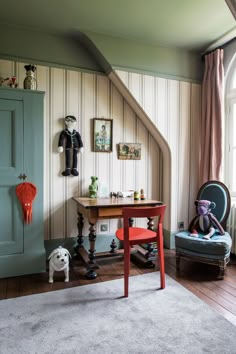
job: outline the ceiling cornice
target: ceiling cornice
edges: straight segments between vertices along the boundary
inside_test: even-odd
[[[216,41],[206,48],[202,55],[206,55],[205,54],[225,45],[230,42],[235,38],[236,38],[236,27],[230,31]]]
[[[227,4],[229,8],[235,19],[236,19],[236,0],[225,0],[225,1]]]

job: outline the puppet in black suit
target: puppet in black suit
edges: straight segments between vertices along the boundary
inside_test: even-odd
[[[65,129],[60,133],[58,145],[58,152],[63,152],[63,144],[65,147],[65,155],[66,169],[62,173],[63,176],[68,176],[71,174],[74,176],[78,176],[79,174],[77,167],[78,160],[77,156],[79,152],[83,152],[83,145],[81,137],[79,133],[79,132],[74,129],[75,126],[77,121],[75,117],[70,115],[69,115],[65,117],[65,121],[66,129]],[[71,168],[71,153],[72,151],[72,156],[73,162]]]

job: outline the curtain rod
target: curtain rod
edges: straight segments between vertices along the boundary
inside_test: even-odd
[[[214,49],[207,51],[206,52],[202,54],[202,57],[201,55],[203,62],[204,60],[206,55],[207,55],[213,52],[218,49],[223,49],[229,45],[236,40],[236,37],[233,38],[221,45],[218,45],[220,46],[214,48]]]

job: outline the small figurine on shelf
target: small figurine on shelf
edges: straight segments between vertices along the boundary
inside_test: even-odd
[[[98,177],[94,176],[91,176],[91,184],[89,186],[89,197],[91,198],[95,198],[97,197],[98,185]]]
[[[28,64],[29,65],[25,65],[24,67],[26,71],[26,76],[24,80],[24,89],[35,90],[37,89],[37,84],[36,80],[34,76],[34,72],[36,71],[36,67],[34,65]]]
[[[5,79],[2,77],[0,77],[0,85],[1,87],[4,83],[5,82],[9,80],[9,77],[5,78]]]
[[[81,137],[79,133],[79,132],[74,129],[75,126],[77,121],[75,117],[70,115],[69,115],[65,117],[65,121],[66,129],[65,129],[60,133],[58,145],[58,152],[63,152],[63,146],[64,142],[65,144],[66,169],[62,173],[63,176],[68,176],[71,174],[74,176],[78,176],[79,174],[77,167],[78,159],[77,154],[78,156],[78,152],[83,152],[83,145]],[[72,150],[73,152],[73,161],[72,168],[70,167],[71,151]]]
[[[113,200],[114,197],[116,200],[117,196],[117,193],[113,192],[112,193],[111,191],[110,196]]]
[[[141,200],[145,200],[145,198],[144,189],[141,189],[140,192],[140,198]]]
[[[8,83],[8,87],[9,86],[12,88],[17,88],[18,87],[18,83],[16,81],[16,76],[12,76]]]

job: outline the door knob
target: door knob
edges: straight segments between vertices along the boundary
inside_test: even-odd
[[[20,174],[18,177],[19,179],[23,179],[23,180],[27,179],[27,175],[25,175],[25,172],[24,174]]]

